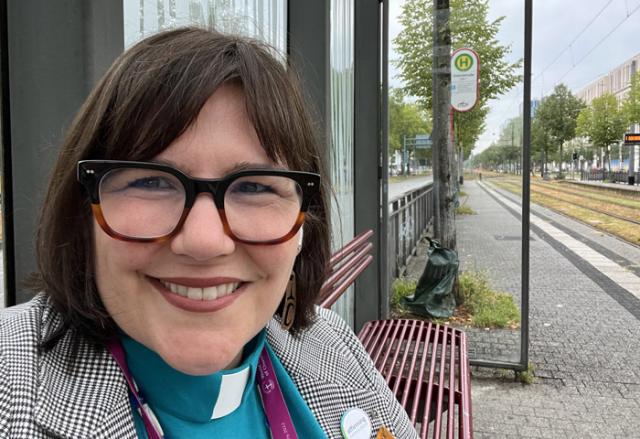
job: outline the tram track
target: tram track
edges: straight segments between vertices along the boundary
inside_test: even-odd
[[[564,194],[577,198],[582,198],[600,203],[604,203],[624,209],[631,209],[640,208],[640,202],[638,207],[629,205],[625,203],[619,203],[614,200],[608,199],[603,199],[599,197],[594,197],[563,188],[559,188],[555,187],[551,184],[545,183],[531,182],[532,189],[535,187],[547,189],[546,191],[538,190],[533,190],[532,193],[536,193],[540,196],[546,197],[558,201],[573,205],[579,208],[587,210],[623,221],[629,222],[636,225],[640,225],[640,220],[609,212],[605,210],[599,209],[559,196],[551,194],[547,191],[552,191],[557,193]],[[501,184],[509,184],[520,190],[521,186],[512,181],[505,181]]]
[[[557,192],[565,193],[569,195],[599,202],[604,202],[608,204],[628,209],[640,209],[640,200],[629,198],[621,198],[620,201],[611,198],[601,192],[597,193],[592,191],[583,191],[577,188],[569,188],[565,186],[559,186],[553,183],[531,182],[531,187],[543,187],[549,190]]]
[[[550,189],[546,188],[536,187],[536,183],[532,183],[531,193],[532,201],[534,202],[580,221],[591,226],[613,234],[626,241],[636,245],[640,242],[637,237],[640,233],[640,218],[632,218],[592,206],[588,206],[588,199],[599,202],[606,202],[588,197],[583,203],[578,200],[569,200],[563,197],[547,193]],[[500,182],[497,181],[491,182],[496,186],[521,196],[522,185],[517,182],[504,180]],[[603,219],[603,223],[597,223],[576,215],[575,209],[585,211],[584,216],[596,214]],[[582,195],[566,194],[575,198]],[[617,206],[627,209],[634,209],[628,206]],[[606,217],[611,224],[604,223]],[[562,193],[562,191],[557,189],[554,191]],[[533,199],[539,197],[538,201]],[[569,211],[573,208],[573,213]],[[613,226],[614,222],[617,226]]]

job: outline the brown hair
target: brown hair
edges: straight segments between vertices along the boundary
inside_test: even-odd
[[[293,70],[274,56],[274,49],[258,41],[198,28],[181,28],[156,34],[138,43],[118,57],[84,103],[69,129],[54,167],[39,221],[37,236],[37,270],[35,286],[47,293],[62,316],[63,324],[45,343],[45,348],[51,348],[67,330],[74,330],[93,343],[102,344],[114,333],[116,326],[103,305],[94,282],[92,219],[89,202],[76,179],[76,162],[85,159],[147,160],[157,155],[190,126],[209,97],[223,84],[232,82],[242,87],[249,117],[269,158],[284,163],[291,169],[324,174],[323,156],[309,112],[305,105]],[[307,216],[305,223],[303,248],[295,263],[297,286],[297,310],[293,325],[294,332],[309,325],[313,314],[313,305],[320,290],[329,256],[327,185],[324,177],[319,196]]]

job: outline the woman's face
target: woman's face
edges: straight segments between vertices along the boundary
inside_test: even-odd
[[[107,310],[121,329],[134,339],[156,352],[175,369],[194,375],[207,374],[236,365],[241,357],[243,346],[263,328],[275,312],[284,293],[297,253],[298,236],[282,244],[267,246],[253,246],[236,242],[224,233],[220,217],[210,194],[199,194],[180,232],[170,240],[162,243],[131,243],[110,238],[95,222],[93,227],[96,258],[96,280],[99,293]],[[195,178],[220,178],[241,165],[275,165],[268,158],[246,113],[243,92],[238,86],[224,85],[209,98],[192,126],[153,160],[172,165]],[[210,302],[202,309],[185,309],[166,286],[201,287],[217,286],[223,288],[237,283],[241,286],[232,293]]]

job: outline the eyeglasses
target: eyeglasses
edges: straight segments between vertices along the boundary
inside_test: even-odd
[[[170,166],[155,163],[105,160],[85,160],[77,163],[77,178],[86,190],[91,201],[94,217],[105,233],[116,239],[137,242],[161,242],[178,233],[199,193],[210,193],[220,216],[225,233],[233,239],[243,243],[268,245],[282,243],[292,238],[301,226],[312,199],[318,191],[320,180],[319,174],[284,170],[256,169],[236,172],[219,179],[201,179],[193,178]]]

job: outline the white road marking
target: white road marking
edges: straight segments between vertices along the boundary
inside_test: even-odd
[[[611,260],[595,250],[534,215],[530,215],[530,223],[535,225],[566,247],[579,257],[584,260],[621,287],[625,289],[640,299],[640,278],[617,263]],[[478,183],[485,188],[498,198],[506,205],[517,212],[521,212],[521,206],[515,203],[498,192],[490,188],[485,183]]]

